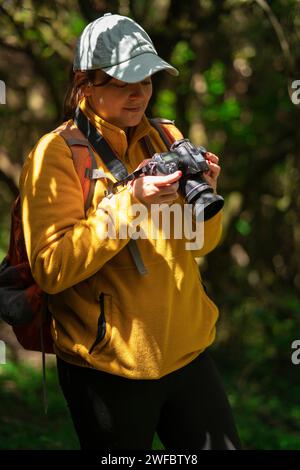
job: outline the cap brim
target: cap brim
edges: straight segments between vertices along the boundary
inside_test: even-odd
[[[176,76],[180,73],[178,70],[162,59],[158,55],[151,53],[143,53],[129,60],[114,66],[101,69],[109,75],[117,79],[128,83],[132,83],[139,82],[143,80],[147,77],[152,75],[157,72],[164,70],[172,75]]]

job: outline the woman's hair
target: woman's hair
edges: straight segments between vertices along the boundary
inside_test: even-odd
[[[102,71],[103,79],[100,84],[95,84],[96,74],[97,70],[90,70],[79,72],[75,71],[71,68],[69,76],[69,83],[67,91],[64,99],[63,110],[63,120],[73,119],[74,114],[76,109],[80,102],[84,96],[83,90],[84,86],[89,84],[99,86],[103,86],[113,78]]]

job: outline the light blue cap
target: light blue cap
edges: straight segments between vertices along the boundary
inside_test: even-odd
[[[159,57],[150,38],[143,28],[130,18],[115,14],[108,13],[87,25],[78,40],[74,59],[73,70],[86,70],[101,69],[109,75],[117,79],[130,83],[138,82],[159,71],[165,70],[171,74],[177,76],[179,72],[168,63]]]

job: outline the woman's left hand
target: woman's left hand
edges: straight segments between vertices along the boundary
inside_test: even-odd
[[[205,178],[209,185],[211,185],[214,190],[215,194],[217,190],[217,180],[220,174],[221,170],[221,168],[218,164],[219,160],[219,157],[214,154],[210,152],[207,152],[204,156],[210,168],[208,172],[203,173],[204,178]]]

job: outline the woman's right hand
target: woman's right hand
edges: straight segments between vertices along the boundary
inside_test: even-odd
[[[142,176],[128,183],[127,186],[129,190],[141,203],[150,208],[151,204],[173,203],[178,197],[179,178],[183,175],[181,171],[177,171],[168,175],[151,176],[149,175]],[[147,159],[140,163],[136,170],[146,165],[151,159]]]

